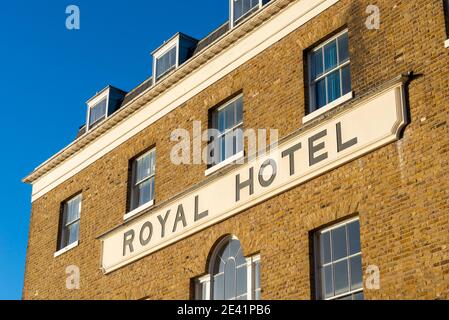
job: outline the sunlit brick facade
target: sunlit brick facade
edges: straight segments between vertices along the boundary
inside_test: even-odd
[[[335,299],[448,299],[449,295],[449,55],[444,0],[393,1],[337,0],[275,0],[255,5],[243,19],[225,25],[201,41],[182,35],[172,39],[179,53],[164,57],[169,47],[160,48],[154,55],[160,62],[161,78],[148,80],[128,94],[110,86],[88,102],[92,121],[71,144],[24,179],[34,187],[23,299]],[[278,129],[280,150],[274,163],[251,160],[242,165],[226,160],[250,156],[246,140],[241,154],[236,150],[214,164],[174,164],[170,156],[177,142],[171,140],[173,131],[183,127],[193,139],[198,135],[193,122],[201,122],[200,132],[213,126],[213,114],[235,100],[233,125],[245,129]],[[79,267],[79,289],[67,288],[68,266]],[[95,103],[108,96],[106,108]],[[278,174],[267,171],[275,164]]]

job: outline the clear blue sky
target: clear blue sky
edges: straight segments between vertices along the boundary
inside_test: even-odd
[[[30,212],[31,187],[22,183],[21,179],[37,166],[71,142],[75,136],[78,128],[85,121],[86,101],[98,91],[110,84],[129,91],[152,74],[150,52],[179,31],[198,38],[205,36],[228,19],[228,0],[153,1],[145,0],[75,0],[71,1],[51,0],[3,1],[0,11],[0,110],[2,119],[0,137],[2,156],[0,160],[3,180],[0,186],[1,207],[0,236],[0,299],[21,299]],[[65,28],[66,6],[74,4],[81,9],[81,30],[70,31]]]

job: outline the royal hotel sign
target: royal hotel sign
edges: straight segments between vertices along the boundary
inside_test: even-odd
[[[326,172],[399,139],[401,131],[407,122],[407,116],[404,98],[404,84],[400,82],[326,120],[309,130],[302,131],[280,143],[277,149],[203,185],[172,202],[137,218],[101,236],[102,246],[102,267],[105,273],[111,272],[240,212],[316,177]]]

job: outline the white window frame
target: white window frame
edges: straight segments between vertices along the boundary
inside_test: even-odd
[[[134,182],[137,170],[136,165],[139,160],[152,153],[154,153],[154,161],[156,162],[156,148],[152,148],[140,156],[132,160],[131,177],[131,184],[130,197],[129,202],[131,207],[134,200],[135,194],[134,194],[136,186],[145,182],[151,179],[156,177],[156,163],[155,164],[155,168],[154,172],[147,177],[142,180],[138,182]],[[143,211],[155,205],[155,190],[153,190],[153,199],[146,203],[133,209],[124,215],[124,220],[128,220],[137,215]]]
[[[96,127],[97,126],[102,122],[107,119],[108,115],[108,108],[109,100],[109,96],[100,100],[95,104],[91,106],[89,106],[88,111],[88,115],[87,126],[88,130],[89,130]],[[104,101],[106,102],[105,114],[104,118],[92,124],[90,122],[91,115],[91,111],[101,103]]]
[[[247,13],[252,11],[253,10],[254,10],[253,14],[254,13],[260,10],[263,6],[263,0],[259,0],[259,4],[257,10],[255,10],[256,6],[246,13],[241,17],[240,17],[238,21],[234,21],[234,0],[230,0],[230,23],[231,29],[234,28],[250,18],[253,15],[251,14],[247,15]]]
[[[160,48],[153,52],[153,85],[161,81],[169,74],[175,70],[178,69],[179,65],[180,51],[180,35],[178,35],[166,43]],[[175,67],[170,69],[165,72],[157,79],[156,71],[157,61],[163,56],[167,53],[174,48],[175,46],[176,48],[176,62]]]
[[[214,262],[215,262],[220,248],[227,242],[231,240],[240,240],[234,236],[230,237],[226,237],[215,246],[215,249],[210,259],[209,274],[204,275],[196,279],[195,280],[195,300],[200,300],[199,298],[201,295],[202,300],[211,300],[212,296],[212,278]],[[254,272],[256,262],[261,263],[261,257],[259,253],[257,255],[246,257],[247,271],[247,300],[249,301],[254,300],[255,287],[255,283]],[[203,286],[206,286],[206,296],[203,298],[202,293]]]
[[[350,219],[349,219],[333,225],[323,229],[317,230],[314,235],[314,257],[315,269],[314,267],[315,277],[316,296],[318,299],[322,299],[322,286],[320,274],[320,248],[319,235],[339,228],[345,225],[350,224],[358,220],[360,225],[360,217],[355,217]],[[348,296],[362,292],[364,292],[363,284],[362,282],[362,287],[358,289],[349,291],[329,298],[323,299],[329,301],[331,300],[335,300],[343,297]],[[353,257],[362,256],[361,250],[359,253],[348,256],[335,261],[332,261],[329,263],[322,266],[332,265],[341,261],[348,260]],[[348,278],[350,282],[350,274],[348,274]],[[331,251],[332,249],[332,240],[331,242]]]
[[[86,133],[94,128],[95,128],[101,123],[105,121],[105,120],[109,118],[109,114],[110,94],[110,89],[108,86],[108,88],[98,94],[98,95],[87,102],[88,108],[86,123]],[[92,126],[90,125],[90,121],[91,109],[98,105],[101,102],[106,99],[106,114],[104,119],[100,121],[99,121]]]
[[[225,167],[233,163],[235,163],[244,158],[245,155],[244,150],[244,135],[243,138],[243,149],[230,157],[219,162],[208,168],[205,172],[205,176],[208,176]],[[242,98],[242,108],[244,108],[243,101],[243,94],[239,94],[239,95],[217,108],[212,110],[211,116],[213,119],[215,113],[217,113],[225,109],[238,100]],[[244,118],[242,113],[242,118],[240,123],[235,124],[232,128],[228,128],[222,133],[213,139],[218,140],[237,129],[241,128],[243,132],[244,122]],[[219,146],[218,152],[221,152],[221,146]],[[218,129],[213,127],[212,127],[212,129]],[[216,152],[218,150],[213,150]],[[212,124],[213,126],[216,124]]]
[[[211,298],[211,275],[207,274],[195,280],[195,294],[194,298],[199,301],[206,300],[210,300]],[[203,297],[203,288],[205,288],[205,294]]]
[[[335,100],[317,109],[316,105],[314,84],[321,80],[325,78],[332,73],[345,67],[351,64],[351,58],[349,55],[349,59],[343,63],[338,65],[332,69],[325,72],[316,79],[312,80],[312,68],[310,67],[308,69],[308,83],[309,101],[307,107],[308,114],[303,117],[303,124],[311,121],[325,113],[350,100],[354,97],[353,91],[349,92]],[[334,41],[346,33],[348,33],[348,29],[345,29],[337,34],[331,38],[321,43],[312,50],[307,54],[307,58],[308,66],[312,65],[312,61],[311,58],[313,53],[324,48],[328,44]],[[337,61],[339,61],[339,52],[338,41],[336,41],[337,45]],[[343,89],[342,78],[340,75],[340,87],[342,91]],[[323,69],[324,67],[324,60],[325,58],[323,53]],[[326,92],[327,90],[327,79],[326,81]]]
[[[58,237],[59,241],[61,241],[62,240],[64,231],[67,226],[79,222],[78,236],[77,234],[78,239],[74,242],[64,247],[60,248],[58,248],[58,251],[54,253],[54,257],[57,257],[71,250],[79,245],[79,239],[81,215],[82,209],[82,194],[79,194],[67,200],[62,203],[62,211],[63,209],[62,216],[59,218],[62,219],[58,232],[59,232]],[[77,199],[79,198],[80,202],[79,203],[79,215],[78,219],[75,220],[68,224],[65,223],[67,211],[68,203]],[[58,245],[59,247],[59,242]]]

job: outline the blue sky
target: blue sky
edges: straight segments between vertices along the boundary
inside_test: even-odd
[[[51,0],[15,0],[2,3],[0,14],[0,104],[2,121],[0,136],[2,155],[1,160],[3,181],[0,185],[0,194],[2,205],[0,227],[0,299],[21,299],[30,212],[31,187],[22,183],[21,179],[37,166],[71,142],[76,135],[77,128],[85,122],[86,101],[98,91],[110,84],[129,91],[151,75],[151,52],[176,33],[180,31],[197,38],[203,37],[228,19],[228,0],[153,1],[135,0],[122,1],[116,0],[75,0],[71,1]],[[67,5],[78,5],[81,13],[81,29],[68,31],[65,26]]]

